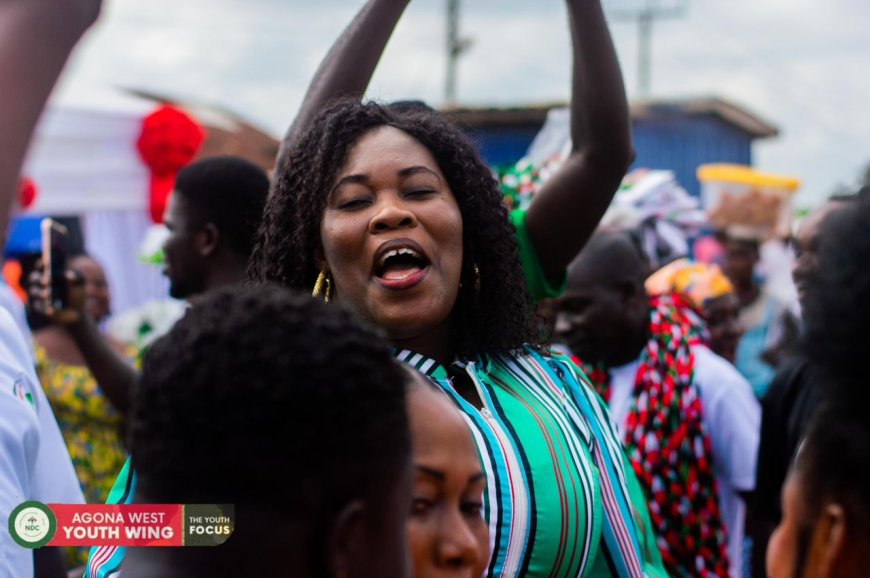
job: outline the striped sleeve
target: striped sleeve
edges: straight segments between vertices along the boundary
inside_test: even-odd
[[[126,547],[108,546],[93,546],[90,551],[83,578],[107,578],[120,576],[120,567],[126,552]],[[136,484],[136,476],[131,466],[131,461],[129,456],[111,490],[106,504],[131,504],[134,500]]]
[[[618,486],[624,490],[636,533],[634,546],[641,563],[643,575],[652,578],[668,578],[657,544],[645,495],[626,455],[616,427],[612,420],[607,405],[593,389],[588,379],[581,369],[568,358],[554,353],[552,360],[558,372],[564,374],[569,394],[580,407],[590,407],[597,418],[597,423],[601,425],[601,433],[609,450],[612,465],[619,480]]]

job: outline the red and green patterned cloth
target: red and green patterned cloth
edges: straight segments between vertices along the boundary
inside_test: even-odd
[[[624,442],[629,459],[646,493],[659,547],[668,573],[676,577],[728,577],[727,538],[719,505],[718,487],[713,472],[711,442],[702,425],[703,408],[698,389],[694,382],[694,356],[690,346],[703,341],[705,330],[700,318],[688,302],[677,294],[650,297],[650,339],[642,352],[626,423]],[[577,359],[604,399],[609,400],[609,375],[606,368],[587,366]]]
[[[524,157],[513,165],[496,167],[495,170],[505,202],[510,209],[526,209],[537,191],[558,169],[564,161],[564,155],[556,154],[549,157],[540,163],[535,163]]]

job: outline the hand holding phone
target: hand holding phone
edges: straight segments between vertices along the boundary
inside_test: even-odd
[[[41,221],[42,240],[43,283],[48,292],[46,303],[46,313],[51,314],[67,309],[69,302],[68,282],[66,276],[69,255],[68,250],[68,243],[69,235],[68,230],[65,226],[47,217]]]

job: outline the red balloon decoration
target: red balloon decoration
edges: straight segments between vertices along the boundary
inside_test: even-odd
[[[27,210],[36,200],[38,191],[36,184],[33,180],[27,177],[22,177],[19,184],[19,189],[18,196],[19,204],[22,210]]]
[[[156,223],[161,223],[169,195],[173,189],[177,173],[194,158],[205,138],[205,131],[188,115],[176,108],[164,104],[146,117],[143,121],[141,133],[137,142],[137,147],[141,157],[151,171],[150,194],[150,211],[152,220]]]

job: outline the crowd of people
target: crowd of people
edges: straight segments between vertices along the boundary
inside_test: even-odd
[[[865,318],[869,316],[870,190],[830,201],[804,220],[794,238],[801,320],[756,278],[761,239],[720,230],[721,265],[685,257],[659,267],[634,231],[599,226],[633,157],[628,109],[619,66],[599,0],[565,0],[572,36],[571,151],[523,209],[508,210],[498,183],[470,140],[442,114],[421,102],[372,103],[361,99],[388,40],[410,0],[368,0],[322,62],[280,149],[273,176],[234,156],[196,160],[180,172],[164,218],[170,234],[164,245],[170,296],[190,303],[182,319],[144,351],[133,351],[104,334],[100,326],[111,310],[104,271],[84,254],[70,262],[68,309],[50,310],[41,264],[27,278],[29,328],[14,320],[24,305],[10,302],[0,309],[0,526],[21,502],[139,504],[234,504],[236,520],[232,538],[217,548],[122,548],[97,544],[87,552],[21,548],[6,535],[0,539],[0,575],[61,578],[235,576],[483,577],[859,577],[870,560],[870,422],[866,419]],[[42,107],[77,40],[99,16],[100,0],[0,0],[0,224],[5,226],[24,155]]]

